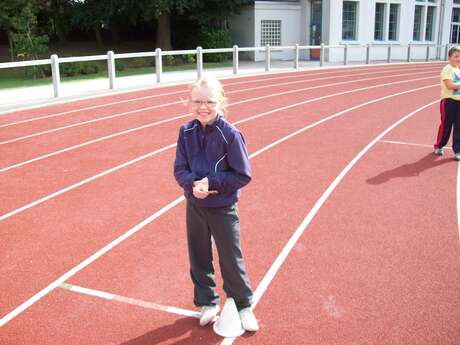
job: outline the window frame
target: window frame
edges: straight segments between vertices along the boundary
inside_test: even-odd
[[[342,41],[347,42],[353,42],[358,41],[358,36],[359,30],[358,32],[359,14],[359,1],[353,0],[343,0],[342,3]],[[344,16],[345,12],[345,3],[350,4],[354,4],[355,8],[354,9],[354,14],[353,33],[352,38],[347,37],[343,36],[345,35],[344,29],[345,25],[345,20]]]
[[[282,19],[260,19],[260,42],[261,46],[265,46],[268,44],[271,46],[282,46]]]
[[[435,43],[439,34],[437,26],[439,19],[439,0],[416,0],[414,6],[413,14],[414,14],[413,20],[412,35],[412,42],[419,43]],[[417,40],[415,36],[416,24],[416,13],[417,7],[421,7],[421,12],[419,33]],[[430,8],[432,8],[433,14],[430,22],[429,18]]]

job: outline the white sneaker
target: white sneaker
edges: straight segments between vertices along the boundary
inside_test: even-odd
[[[201,307],[200,324],[202,326],[204,326],[212,322],[216,321],[218,317],[217,314],[219,313],[220,309],[219,305],[211,305],[209,306],[205,306]]]
[[[438,156],[442,156],[444,153],[444,148],[438,148],[434,150],[434,154]]]
[[[259,326],[256,318],[253,312],[250,307],[248,307],[239,311],[239,314],[242,325],[243,328],[247,331],[255,332],[255,331],[259,330]]]

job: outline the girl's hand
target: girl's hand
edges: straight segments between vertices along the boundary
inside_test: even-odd
[[[197,183],[193,188],[193,195],[198,199],[203,199],[207,197],[209,195],[208,190],[206,185],[201,183]]]
[[[193,186],[195,187],[199,185],[203,185],[206,191],[209,189],[209,182],[207,177],[204,178],[200,180],[197,180],[193,182]]]

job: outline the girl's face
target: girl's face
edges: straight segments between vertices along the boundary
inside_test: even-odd
[[[191,110],[196,119],[200,122],[203,127],[213,122],[217,116],[218,108],[218,102],[217,93],[213,90],[205,86],[195,88],[191,90]]]

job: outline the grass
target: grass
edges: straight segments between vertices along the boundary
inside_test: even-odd
[[[36,86],[52,84],[52,77],[33,79],[29,76],[26,76],[23,68],[11,68],[9,69],[0,69],[0,89],[14,88],[32,86]],[[61,74],[61,81],[65,83],[65,82],[95,79],[100,78],[107,78],[107,71],[106,63],[101,61],[100,71],[98,73],[68,77],[63,77]],[[151,74],[155,73],[155,67],[136,67],[138,68],[128,67],[123,70],[116,73],[117,77],[121,77],[145,74]],[[196,69],[196,63],[188,64],[173,66],[163,65],[163,72],[191,70]],[[219,63],[204,63],[205,68],[216,68],[231,67],[233,62],[223,62]]]

